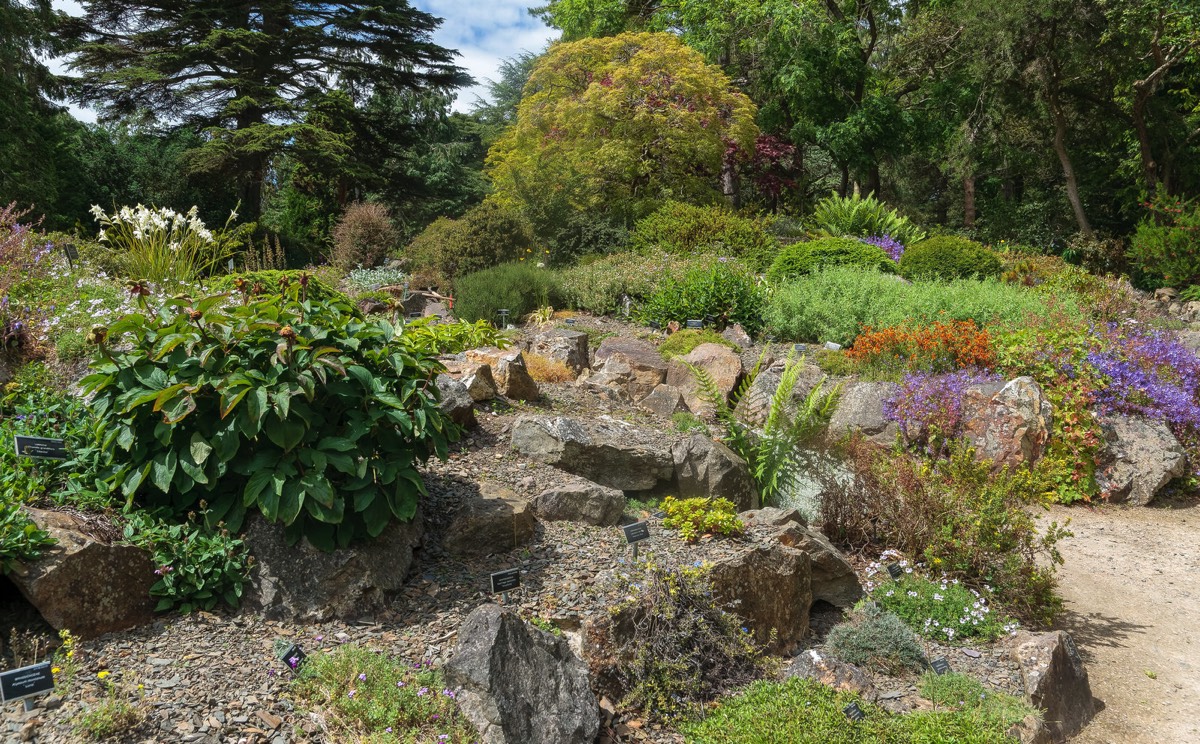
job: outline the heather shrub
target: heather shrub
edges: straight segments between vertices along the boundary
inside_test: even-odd
[[[888,235],[905,245],[909,245],[924,238],[926,233],[897,212],[871,195],[864,197],[856,195],[840,197],[836,193],[816,203],[810,221],[817,233],[837,237],[855,237],[860,238]]]
[[[649,253],[688,254],[703,252],[736,257],[752,269],[761,271],[770,264],[779,247],[778,243],[760,220],[740,216],[721,206],[700,206],[671,201],[636,223],[631,235],[631,247],[635,250]]]
[[[898,262],[899,272],[907,279],[934,279],[949,280],[974,278],[979,279],[998,278],[1002,272],[1002,265],[998,256],[983,245],[969,239],[956,236],[945,235],[928,238],[908,247]]]
[[[699,346],[708,343],[714,343],[737,351],[737,346],[714,331],[709,329],[681,329],[667,337],[658,347],[659,353],[667,360],[685,356]]]
[[[841,660],[887,674],[897,674],[907,670],[919,671],[925,667],[924,653],[918,639],[899,617],[890,612],[877,610],[864,604],[852,615],[850,620],[834,627],[826,637],[826,645],[830,653]]]
[[[899,618],[916,633],[941,643],[978,639],[989,641],[1015,629],[1016,623],[1006,624],[1004,619],[990,608],[987,597],[978,591],[964,586],[960,581],[943,577],[939,582],[910,573],[903,574],[898,581],[886,581],[887,573],[880,573],[886,579],[871,591],[870,598],[883,609]]]
[[[1069,297],[1054,301],[1030,289],[989,280],[959,280],[951,282],[917,282],[906,284],[887,274],[844,267],[823,270],[780,287],[773,295],[765,313],[766,328],[781,339],[806,342],[831,341],[850,346],[864,327],[883,328],[899,325],[918,326],[941,322],[973,320],[980,328],[1001,322],[1016,324],[1023,322],[1027,316],[1046,316],[1053,304],[1069,317],[1079,317],[1079,310]]]
[[[783,282],[805,276],[825,267],[848,266],[876,270],[885,273],[896,273],[896,264],[882,248],[852,238],[824,238],[792,244],[783,248],[775,259],[767,273],[768,279],[774,282]]]
[[[702,319],[712,315],[719,329],[738,322],[752,336],[762,327],[762,311],[767,299],[766,290],[749,270],[733,262],[722,259],[710,259],[688,270],[681,278],[666,276],[637,312],[642,321],[655,321],[665,326],[672,321],[683,324],[690,319]]]
[[[403,253],[411,262],[413,285],[418,287],[433,286],[448,288],[456,278],[507,262],[537,262],[544,254],[534,252],[534,239],[527,222],[516,210],[491,201],[486,201],[457,219],[440,218],[431,224],[409,244]]]
[[[510,311],[509,318],[515,321],[542,306],[559,304],[560,298],[556,277],[552,271],[525,263],[515,262],[497,266],[460,277],[454,284],[454,313],[457,318],[468,321],[484,320],[498,323],[498,311],[503,308]]]
[[[399,235],[393,223],[388,209],[381,204],[356,202],[347,206],[331,232],[332,244],[331,263],[347,271],[359,267],[371,268],[377,266],[398,245]]]
[[[1164,286],[1180,288],[1200,282],[1200,203],[1193,201],[1182,201],[1173,197],[1160,195],[1154,201],[1143,204],[1149,213],[1139,224],[1129,249],[1129,257],[1139,275],[1139,282],[1144,288],[1151,289]]]

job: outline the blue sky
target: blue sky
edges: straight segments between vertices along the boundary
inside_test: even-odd
[[[495,79],[500,61],[524,51],[540,51],[556,34],[539,20],[529,15],[527,9],[536,0],[410,0],[415,7],[445,19],[435,36],[435,42],[460,52],[459,63],[481,84],[460,92],[454,108],[460,111],[468,111],[477,97],[485,95],[484,79]],[[72,14],[80,14],[80,4],[72,0],[53,0],[54,7]],[[95,121],[92,112],[71,108],[77,117],[89,121]]]

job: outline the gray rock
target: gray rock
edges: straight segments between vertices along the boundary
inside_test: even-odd
[[[724,330],[721,334],[723,338],[741,348],[746,349],[752,345],[753,341],[740,324],[735,323]]]
[[[1180,343],[1186,348],[1194,353],[1200,354],[1200,331],[1192,330],[1178,332],[1177,336]]]
[[[698,346],[681,359],[672,360],[668,368],[666,383],[679,389],[688,408],[699,415],[711,415],[714,409],[710,403],[704,400],[701,394],[700,386],[693,373],[686,365],[691,365],[706,372],[710,376],[717,390],[727,400],[741,382],[744,372],[740,356],[728,347],[719,344],[707,343]]]
[[[523,354],[520,350],[502,350],[492,347],[470,350],[465,353],[466,361],[489,365],[498,390],[502,395],[510,399],[532,401],[540,398],[540,391],[527,369]]]
[[[766,422],[774,396],[780,383],[787,364],[786,360],[778,360],[762,368],[738,403],[735,413],[739,419],[755,427],[760,427]],[[804,368],[799,374],[796,385],[792,392],[788,409],[788,415],[795,416],[796,404],[804,399],[826,376],[814,363],[795,361],[803,364]]]
[[[885,446],[890,446],[895,440],[898,429],[896,424],[885,419],[883,413],[883,403],[885,399],[896,394],[900,389],[898,384],[889,382],[866,382],[858,381],[844,387],[829,425],[829,436],[835,440],[849,434],[860,433],[869,441]]]
[[[1101,427],[1106,444],[1101,452],[1101,466],[1097,473],[1097,482],[1110,501],[1144,505],[1150,503],[1162,488],[1172,480],[1185,474],[1187,467],[1186,452],[1165,424],[1139,417],[1113,416],[1101,419]]]
[[[744,547],[736,553],[713,564],[710,572],[715,596],[733,612],[744,619],[758,642],[768,646],[772,653],[783,654],[791,653],[807,634],[809,622],[809,611],[812,603],[810,557],[802,551],[777,544],[769,546]]]
[[[662,384],[655,388],[653,392],[639,403],[641,407],[663,418],[671,418],[675,413],[688,412],[688,408],[679,389],[670,385]]]
[[[537,334],[530,342],[529,351],[544,358],[563,363],[577,375],[584,369],[589,367],[589,344],[587,334],[577,331],[562,329],[554,329]]]
[[[544,491],[533,500],[533,508],[539,518],[549,521],[574,521],[599,526],[611,526],[620,524],[627,500],[621,491],[589,482],[560,485]]]
[[[594,421],[586,423],[573,418],[524,415],[518,418],[513,427],[512,445],[521,454],[608,487],[624,491],[643,491],[652,489],[661,482],[670,481],[674,473],[674,466],[669,452],[654,451],[628,443],[628,429],[614,422]]]
[[[809,555],[811,563],[811,588],[813,601],[824,601],[843,609],[850,609],[864,594],[856,572],[841,551],[834,547],[824,535],[795,521],[784,524],[778,533],[779,543],[800,550]]]
[[[595,353],[597,370],[604,370],[617,379],[625,378],[624,384],[630,399],[636,402],[646,397],[660,384],[664,382],[667,374],[667,365],[653,345],[645,341],[616,336],[605,339]]]
[[[791,663],[785,667],[784,678],[796,678],[812,680],[835,690],[860,695],[868,701],[873,701],[876,697],[876,692],[870,675],[852,664],[842,662],[830,656],[824,655],[815,649],[809,649],[798,654]]]
[[[151,555],[143,549],[125,544],[108,544],[89,536],[87,526],[71,514],[25,507],[25,511],[34,523],[56,541],[54,545],[42,549],[39,559],[17,563],[7,577],[49,624],[56,629],[66,629],[84,639],[153,622],[155,602],[149,594],[150,587],[158,580]]]
[[[1030,714],[1019,723],[1010,728],[1007,735],[1021,744],[1052,744],[1054,740],[1051,732],[1041,718],[1034,714]]]
[[[571,650],[566,640],[529,626],[514,613],[491,603],[472,610],[459,630],[458,642],[451,659],[444,669],[448,683],[458,689],[457,700],[464,715],[479,731],[483,744],[593,744],[599,730],[599,709],[597,700],[591,689],[588,668]]]
[[[465,385],[446,374],[441,374],[437,376],[436,385],[440,394],[439,409],[444,413],[455,423],[470,429],[476,425],[474,402]]]
[[[1095,714],[1096,708],[1088,679],[1087,670],[1070,635],[1063,630],[1039,634],[1020,632],[1011,642],[1014,656],[1021,673],[1028,702],[1043,711],[1046,725],[1055,741],[1060,742],[1079,733]]]
[[[461,380],[472,400],[476,402],[482,402],[495,399],[499,393],[498,388],[492,374],[490,365],[476,365],[473,371],[466,375]]]
[[[994,392],[990,386],[973,388],[967,392],[963,405],[963,428],[965,436],[975,449],[976,459],[991,461],[996,468],[1013,467],[1024,464],[1032,467],[1041,456],[1050,436],[1052,421],[1052,407],[1038,383],[1031,377],[1024,376],[1013,379]]]
[[[527,543],[535,536],[536,519],[528,501],[522,499],[509,489],[496,484],[484,482],[479,485],[480,493],[478,497],[468,499],[454,516],[443,538],[443,548],[451,555],[458,557],[476,557],[506,552]]]
[[[677,494],[680,498],[726,498],[734,503],[738,511],[759,508],[759,495],[746,462],[726,446],[702,434],[694,434],[688,439],[672,445],[671,454],[674,465]]]
[[[334,618],[354,620],[384,608],[390,595],[402,587],[414,560],[414,551],[421,544],[424,528],[419,507],[411,522],[392,522],[379,537],[330,552],[320,551],[303,539],[295,545],[287,545],[281,525],[268,522],[258,514],[249,515],[243,537],[255,562],[242,604],[244,609],[261,613],[267,618],[297,622],[324,622]]]
[[[795,523],[803,526],[807,526],[805,519],[798,509],[785,509],[773,507],[764,507],[760,509],[742,511],[738,516],[740,520],[748,527],[757,526],[766,526],[770,527],[785,526],[790,523]]]

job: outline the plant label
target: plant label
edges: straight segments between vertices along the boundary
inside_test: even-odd
[[[0,673],[0,700],[5,703],[32,697],[54,691],[54,680],[51,663],[45,662],[25,667]]]
[[[65,243],[62,247],[65,255],[69,262],[73,262],[79,260],[79,254],[77,246],[72,243]]]
[[[851,703],[844,707],[843,711],[847,718],[852,721],[857,721],[864,720],[866,716],[857,703]]]
[[[931,660],[931,667],[939,676],[950,672],[951,668],[948,660],[944,657],[939,657]]]
[[[647,521],[642,521],[633,524],[627,525],[622,528],[628,544],[635,544],[639,542],[650,538],[649,525]]]
[[[17,456],[44,459],[67,460],[68,456],[64,440],[17,435],[15,435],[15,451]]]
[[[294,644],[281,656],[281,660],[287,667],[293,671],[297,671],[303,664],[307,656],[298,644]]]
[[[826,342],[824,345],[824,349],[831,351],[838,351],[842,349],[841,345],[835,342]]]
[[[896,563],[892,563],[887,566],[887,570],[889,574],[894,581],[898,581],[904,574],[904,570]]]
[[[514,589],[520,586],[520,568],[514,568],[508,570],[497,572],[490,574],[491,589],[492,593],[505,593]]]
[[[419,319],[423,317],[423,313],[419,312],[412,312],[408,314],[408,319]]]
[[[569,318],[564,321],[568,325],[575,325],[576,323],[575,319],[571,318]]]
[[[650,328],[656,330],[661,330],[661,323],[654,321],[649,321],[647,325]]]
[[[693,320],[686,320],[686,329],[703,329],[704,325],[704,321],[699,319]]]
[[[651,516],[657,519],[664,519],[667,515],[666,511],[655,511]]]

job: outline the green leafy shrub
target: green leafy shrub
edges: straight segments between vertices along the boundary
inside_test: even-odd
[[[922,695],[938,695],[934,710],[895,715],[864,701],[853,693],[836,690],[812,680],[793,678],[783,682],[757,681],[737,695],[721,702],[702,721],[685,724],[682,729],[688,744],[758,744],[782,742],[789,744],[949,744],[1012,744],[1006,732],[1033,710],[1014,697],[970,687],[968,681],[946,679],[962,675],[944,675],[935,683],[921,682]],[[857,704],[867,717],[863,720],[849,724],[843,709],[851,703]],[[953,698],[952,692],[964,692],[963,697]]]
[[[498,309],[509,309],[509,320],[516,321],[544,305],[558,305],[561,300],[555,274],[546,269],[520,262],[504,264],[460,277],[454,284],[454,313],[460,320],[471,321],[486,320],[498,322]]]
[[[677,721],[701,716],[706,706],[730,690],[758,678],[765,670],[765,656],[741,619],[717,606],[705,567],[673,569],[640,563],[618,577],[622,594],[633,598],[613,608],[589,630],[589,646],[596,650],[589,660],[593,681],[599,691],[654,720]]]
[[[711,343],[720,345],[738,351],[738,346],[714,331],[709,329],[681,329],[667,337],[658,347],[659,353],[668,360],[686,355],[702,344]]]
[[[545,230],[534,230],[544,247],[541,253],[547,264],[553,267],[568,266],[586,257],[606,255],[624,250],[629,243],[630,233],[622,224],[607,216],[596,212],[571,210]],[[539,222],[534,221],[535,229]]]
[[[167,523],[143,512],[133,511],[128,514],[124,532],[125,540],[152,553],[158,579],[150,589],[151,596],[160,598],[155,610],[161,612],[178,608],[185,613],[195,610],[211,610],[221,600],[234,609],[238,606],[252,563],[242,540],[232,536],[222,523],[210,528],[204,519],[197,520],[195,513],[189,513],[186,522]]]
[[[0,575],[5,575],[12,571],[18,562],[33,560],[39,557],[42,549],[56,543],[47,532],[39,528],[32,522],[21,508],[20,502],[16,500],[0,500]]]
[[[876,270],[885,273],[895,273],[896,265],[882,248],[853,239],[832,237],[791,244],[782,249],[767,272],[767,278],[774,282],[782,282],[810,274],[824,267],[841,266],[850,266]]]
[[[383,744],[418,742],[446,742],[450,744],[465,744],[479,740],[478,734],[459,710],[454,693],[447,688],[441,672],[425,664],[410,665],[359,646],[347,644],[325,654],[314,654],[307,659],[292,687],[303,709],[319,715],[328,728],[328,736],[335,741],[368,741]]]
[[[1149,289],[1165,286],[1180,288],[1200,282],[1200,202],[1179,200],[1168,196],[1160,196],[1154,201],[1143,205],[1151,212],[1138,226],[1129,249],[1129,255],[1143,287]]]
[[[209,524],[224,521],[237,532],[248,509],[258,510],[269,521],[282,523],[291,542],[303,537],[326,551],[360,537],[380,535],[392,519],[411,520],[425,487],[415,466],[434,455],[445,457],[459,430],[439,411],[433,381],[441,365],[385,318],[363,319],[346,301],[303,299],[302,287],[292,287],[286,297],[246,298],[245,304],[223,307],[224,296],[167,299],[156,313],[132,314],[93,335],[100,347],[90,375],[82,381],[121,465],[109,480],[129,499],[182,514],[207,499]]]
[[[409,244],[404,253],[412,263],[414,287],[433,286],[448,288],[459,277],[508,262],[520,261],[528,258],[534,263],[534,245],[534,238],[526,221],[513,209],[489,200],[470,210],[458,219],[440,218],[431,224]]]
[[[887,674],[897,674],[906,670],[919,671],[925,667],[926,662],[923,649],[917,637],[899,617],[888,611],[876,610],[866,605],[855,611],[850,620],[834,627],[827,636],[826,642],[829,652],[841,660]]]
[[[208,290],[213,293],[231,293],[238,292],[253,298],[266,298],[272,296],[286,296],[294,292],[293,288],[303,284],[303,291],[308,299],[317,302],[323,302],[336,299],[345,300],[346,296],[334,289],[318,276],[310,272],[298,270],[264,270],[230,274],[217,277],[207,283]]]
[[[410,321],[404,326],[403,339],[405,346],[412,352],[428,356],[436,356],[456,354],[466,350],[489,346],[503,349],[510,347],[510,342],[500,331],[487,321],[482,320],[472,323],[462,321],[452,322],[439,322],[431,316]]]
[[[738,519],[735,505],[730,500],[723,498],[701,498],[677,499],[672,496],[666,496],[659,505],[666,514],[663,520],[663,528],[678,530],[681,538],[690,543],[697,541],[702,535],[709,534],[728,536],[740,535],[744,530],[744,524]]]
[[[708,427],[700,418],[688,411],[680,411],[673,414],[671,418],[674,428],[677,432],[686,434],[695,433],[708,434]]]
[[[631,244],[634,250],[651,253],[664,252],[671,254],[714,253],[738,258],[754,270],[760,271],[769,266],[779,248],[778,243],[760,220],[740,216],[721,206],[700,206],[671,201],[636,223],[631,235]]]
[[[399,235],[385,206],[375,203],[356,202],[347,206],[331,232],[332,246],[331,263],[347,271],[359,267],[371,268],[376,266],[397,246]]]
[[[975,590],[967,588],[956,579],[946,579],[936,582],[906,572],[899,581],[883,583],[872,591],[871,598],[884,609],[898,617],[916,633],[943,643],[971,639],[994,640],[1008,630],[1003,619],[991,610],[985,596]]]
[[[996,254],[981,244],[966,238],[944,235],[925,239],[907,248],[898,264],[900,273],[907,279],[935,279],[948,280],[973,278],[978,279],[998,278],[1002,272],[1002,263]]]
[[[817,233],[837,237],[856,237],[889,236],[906,245],[922,240],[926,233],[897,212],[871,195],[864,197],[856,195],[840,197],[836,193],[816,203],[810,220]]]
[[[661,254],[649,255],[618,253],[559,271],[559,280],[564,300],[569,307],[599,315],[618,315],[625,310],[625,297],[633,304],[645,300],[669,277],[680,277],[689,269],[710,259]]]
[[[947,283],[914,282],[907,284],[885,274],[842,267],[823,270],[783,286],[774,293],[765,313],[767,327],[782,339],[805,342],[832,341],[849,347],[865,326],[880,328],[898,325],[914,327],[938,321],[973,320],[981,327],[996,323],[1021,324],[1030,316],[1046,316],[1053,306],[1068,317],[1080,317],[1080,311],[1071,298],[1049,299],[1043,294],[1024,287],[987,280],[959,280]]]
[[[1000,608],[1022,620],[1038,624],[1051,622],[1062,604],[1055,592],[1054,570],[1062,561],[1056,542],[1071,534],[1055,523],[1040,528],[1026,508],[1038,498],[1037,482],[1027,470],[992,472],[988,463],[977,463],[968,447],[952,447],[949,458],[934,465],[919,457],[877,451],[852,439],[847,445],[852,479],[826,482],[821,507],[823,530],[835,543],[884,550],[893,548],[908,556],[919,556],[930,568],[980,590],[990,587],[993,600]]]
[[[761,312],[767,301],[767,293],[752,273],[735,263],[715,258],[693,268],[680,278],[665,277],[639,310],[638,315],[644,321],[656,321],[664,326],[673,320],[682,324],[691,319],[702,319],[710,315],[714,317],[719,328],[739,322],[748,334],[754,335],[762,326]]]

